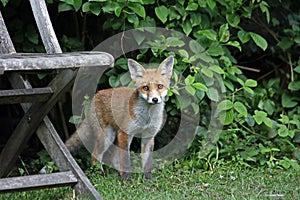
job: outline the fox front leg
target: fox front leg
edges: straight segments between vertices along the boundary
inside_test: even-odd
[[[152,154],[154,147],[154,138],[143,138],[142,141],[142,165],[144,174],[144,178],[147,179],[152,179],[152,175],[151,171],[152,167]]]

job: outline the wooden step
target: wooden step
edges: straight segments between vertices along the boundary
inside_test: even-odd
[[[48,174],[44,174],[25,176],[17,177],[5,178],[1,178],[0,181],[0,193],[29,190],[47,188],[59,187],[68,186],[72,186],[76,184],[77,183],[77,179],[74,174],[70,171],[65,171],[67,172],[60,172]]]
[[[103,52],[99,52],[93,51],[91,52],[82,52],[60,53],[55,53],[51,54],[45,53],[34,53],[36,54],[28,53],[0,54],[0,75],[7,71],[11,71],[44,70],[73,68],[75,69],[81,67],[88,67],[111,66],[114,59],[110,54]]]
[[[48,100],[53,93],[53,91],[50,87],[47,87],[43,88],[39,88],[21,89],[1,90],[0,91],[0,104],[13,104],[17,103],[34,102],[42,102]]]

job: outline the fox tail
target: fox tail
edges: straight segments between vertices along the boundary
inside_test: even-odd
[[[90,133],[91,133],[91,128],[87,121],[88,120],[84,120],[79,126],[79,127],[76,131],[65,143],[65,144],[67,148],[70,152],[71,154],[76,155],[78,152],[83,146],[83,141],[87,139],[88,138]],[[81,134],[80,133],[84,132],[84,134]],[[80,135],[79,137],[79,133]]]

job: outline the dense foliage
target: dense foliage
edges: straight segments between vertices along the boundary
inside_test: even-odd
[[[180,111],[189,105],[193,107],[193,112],[201,114],[199,126],[195,134],[195,138],[184,161],[186,167],[203,168],[213,167],[212,163],[229,161],[238,162],[248,166],[253,164],[264,165],[271,167],[295,168],[300,169],[298,163],[300,159],[300,106],[300,59],[299,55],[300,39],[300,4],[291,0],[282,1],[278,0],[191,0],[187,1],[147,0],[63,0],[57,1],[47,0],[61,44],[65,51],[73,51],[85,49],[91,49],[99,42],[110,36],[133,28],[154,27],[161,27],[183,33],[183,35],[165,37],[148,44],[152,48],[139,50],[128,55],[142,62],[159,62],[169,54],[176,55],[176,61],[174,83],[169,93],[169,99],[167,103],[168,121],[158,141],[162,145],[171,139],[173,130],[172,124],[176,124],[180,118]],[[13,21],[9,26],[14,32],[13,38],[17,48],[23,51],[41,51],[39,38],[33,20],[29,23],[23,22],[15,16],[21,1],[14,1],[7,3],[7,8],[10,12],[9,16]],[[124,58],[119,58],[114,68],[107,72],[101,83],[114,87],[123,84],[128,84],[127,66]],[[222,126],[222,131],[210,132],[210,121],[214,116]],[[178,102],[179,91],[184,91],[197,99],[197,104],[189,98],[183,98]],[[188,36],[198,43],[185,43],[184,36]],[[64,27],[66,21],[75,27],[68,30]],[[141,37],[135,37],[136,42],[140,44],[146,39]],[[172,46],[177,52],[165,51]],[[8,0],[1,0],[5,6]],[[66,18],[60,23],[62,16]],[[182,82],[178,76],[184,77]]]

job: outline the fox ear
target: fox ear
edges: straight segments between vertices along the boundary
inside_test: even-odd
[[[132,81],[136,81],[136,79],[141,78],[142,78],[145,72],[145,70],[142,65],[141,65],[134,60],[132,59],[128,59],[128,65]]]
[[[162,76],[164,76],[169,79],[171,78],[173,72],[174,58],[173,56],[170,56],[166,58],[159,66],[157,70],[157,71],[161,73]]]

